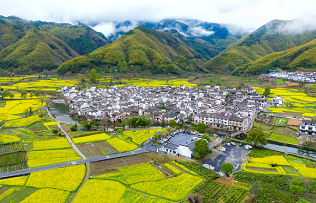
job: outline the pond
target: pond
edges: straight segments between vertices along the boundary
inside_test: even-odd
[[[53,100],[52,103],[52,107],[50,108],[50,112],[53,114],[63,114],[61,115],[56,117],[57,120],[61,122],[71,124],[73,125],[77,123],[77,125],[81,125],[79,123],[71,118],[68,113],[69,113],[68,107],[67,106],[64,101],[65,100]]]

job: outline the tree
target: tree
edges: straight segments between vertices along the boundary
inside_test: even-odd
[[[198,152],[201,156],[202,157],[203,157],[208,154],[209,151],[207,142],[205,140],[201,139],[200,139],[195,142],[195,146],[194,148],[195,152]]]
[[[90,121],[91,122],[84,122],[84,126],[83,124],[84,129],[90,131],[92,129],[93,125],[94,124]]]
[[[29,107],[29,115],[31,116],[33,112],[32,111],[33,107]]]
[[[305,81],[299,81],[298,85],[299,83],[299,87],[303,87],[305,85]]]
[[[97,76],[96,71],[95,69],[91,69],[91,73],[90,82],[94,84],[96,83]]]
[[[71,132],[72,131],[77,131],[77,124],[73,125],[70,127]]]
[[[206,130],[206,125],[203,123],[198,123],[197,128],[196,126],[196,130],[200,133],[204,133]]]
[[[27,107],[24,111],[25,115],[25,117],[28,117],[28,109]]]
[[[124,62],[119,63],[119,68],[120,72],[126,72],[127,70],[127,65],[126,61],[122,61]]]
[[[14,98],[14,94],[10,93],[9,94],[10,99],[13,99]]]
[[[177,124],[175,120],[170,120],[169,122],[169,126],[172,127],[176,126],[176,124]]]
[[[154,134],[154,140],[157,140],[155,141],[159,140],[160,136],[158,134]]]
[[[264,96],[267,97],[269,96],[271,92],[270,89],[271,88],[266,87],[263,93]]]
[[[250,130],[247,136],[246,141],[251,144],[255,146],[260,146],[260,145],[262,146],[267,144],[267,140],[266,139],[264,136],[264,132],[260,129],[253,129],[251,130]]]
[[[202,138],[207,140],[209,142],[210,141],[210,137],[205,134],[204,135],[203,133]]]
[[[39,91],[35,91],[34,95],[37,97],[41,94],[40,93]]]
[[[201,158],[201,156],[199,152],[195,152],[194,155],[195,158],[197,159]]]
[[[161,126],[164,127],[166,127],[165,119],[163,117],[162,119]]]
[[[231,174],[233,170],[233,165],[229,162],[227,162],[222,164],[222,169],[221,167],[222,172],[226,174],[228,178],[230,173]]]
[[[292,182],[290,186],[289,187],[290,191],[294,194],[293,195],[295,199],[297,194],[302,194],[304,190],[304,187],[301,181],[297,176],[296,178],[292,179]]]
[[[126,124],[130,127],[128,128],[131,128],[131,119],[127,118],[125,118],[125,120]]]
[[[180,126],[175,126],[176,130],[180,130]]]
[[[27,97],[27,93],[24,91],[22,92],[21,93],[21,97],[25,99]]]
[[[33,93],[30,93],[30,98],[32,98],[34,96]]]
[[[160,109],[164,109],[167,110],[166,106],[162,105],[160,108]]]

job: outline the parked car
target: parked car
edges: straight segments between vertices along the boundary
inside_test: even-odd
[[[248,145],[245,145],[245,149],[247,150],[252,149],[252,146]]]
[[[227,150],[225,149],[227,148],[222,147],[218,148],[219,151],[223,151],[223,152]]]
[[[231,142],[230,144],[234,146],[235,146],[235,142]]]
[[[244,145],[242,144],[241,142],[239,145],[240,147]]]
[[[231,146],[231,143],[229,143],[225,144],[229,147]]]

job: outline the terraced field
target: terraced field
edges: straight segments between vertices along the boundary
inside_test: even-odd
[[[117,150],[107,142],[106,141],[102,141],[100,142],[88,143],[79,145],[79,148],[82,153],[84,153],[85,156],[89,158],[101,156],[113,154],[119,153],[119,151]]]

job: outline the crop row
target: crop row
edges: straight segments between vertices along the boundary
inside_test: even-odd
[[[27,153],[24,151],[17,151],[19,152],[8,153],[0,155],[0,167],[16,165],[24,163],[28,162],[27,161]]]
[[[131,184],[131,188],[144,193],[155,196],[175,201],[179,201],[184,199],[190,192],[193,189],[197,186],[202,182],[203,182],[203,179],[199,177],[191,175],[185,173],[173,178],[160,180],[161,181],[149,182],[143,182],[132,185]]]
[[[16,143],[4,144],[0,144],[0,152],[1,154],[4,153],[12,152],[17,151],[24,150],[24,144],[20,142]]]
[[[244,198],[247,192],[245,189],[238,188],[215,182],[214,180],[208,180],[195,189],[194,192],[200,194],[204,197],[202,197],[203,202],[219,202],[232,203],[236,203],[241,202]]]
[[[163,165],[173,173],[176,175],[180,175],[181,173],[182,172],[171,165],[169,164],[165,164]]]
[[[68,198],[70,193],[66,191],[48,188],[44,188],[44,189],[37,190],[37,191],[33,193],[22,201],[20,202],[23,203],[34,203],[51,202],[58,202],[63,203],[61,202],[66,202],[67,198]]]
[[[185,171],[193,175],[197,175],[197,173],[193,171],[188,169],[184,166],[181,164],[174,161],[172,161],[173,164]]]
[[[64,149],[71,148],[71,146],[68,141],[67,139],[63,138],[58,138],[60,139],[55,139],[43,141],[37,141],[33,142],[33,150],[42,150],[59,149]]]
[[[128,188],[120,200],[119,203],[171,203],[171,202],[164,199],[159,198],[150,196],[134,191]]]
[[[11,165],[5,166],[0,167],[0,173],[2,173],[14,171],[26,169],[28,168],[27,162],[19,164],[15,165]]]
[[[29,187],[24,187],[22,188],[18,188],[20,189],[16,190],[11,194],[3,199],[2,202],[6,203],[13,202],[11,203],[20,202],[29,196],[33,193],[37,191],[37,189]]]
[[[100,133],[102,134],[98,134],[86,136],[73,138],[73,142],[77,144],[81,144],[91,142],[96,142],[106,140],[111,138],[110,136],[105,133]]]

